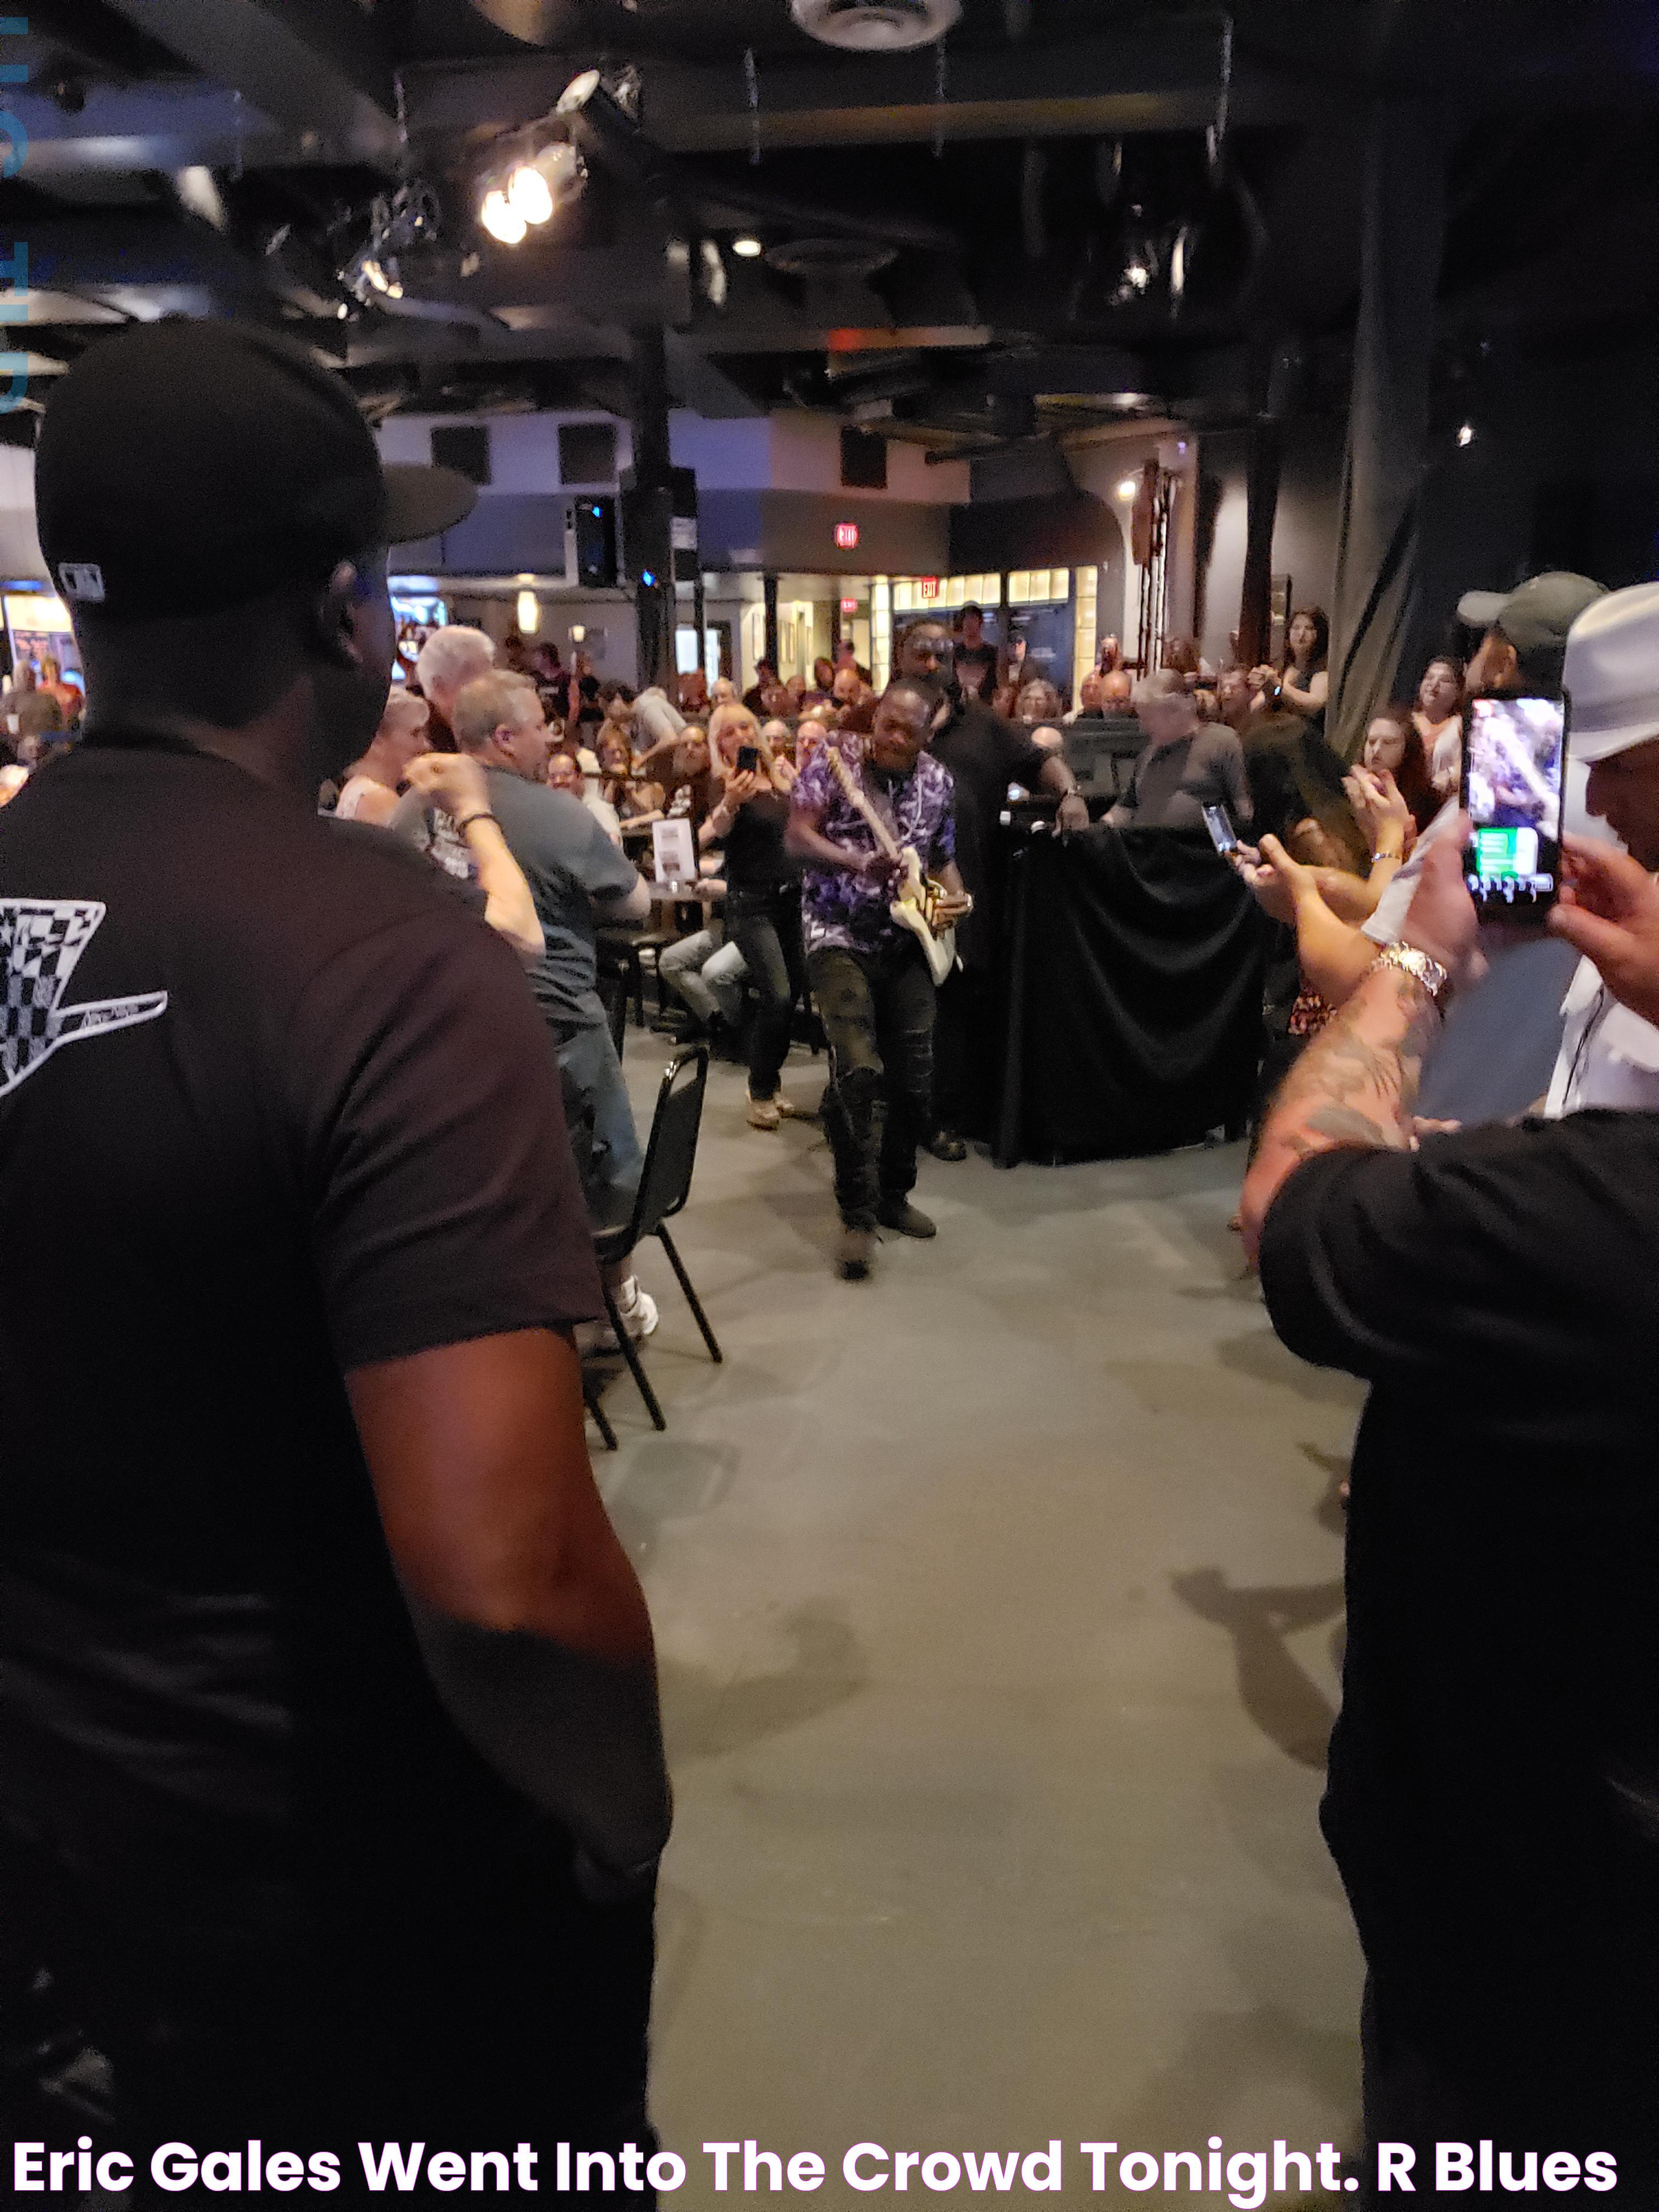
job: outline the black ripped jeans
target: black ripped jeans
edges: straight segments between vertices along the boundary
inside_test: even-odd
[[[750,1046],[749,1090],[751,1099],[772,1099],[788,1051],[793,1008],[807,990],[799,884],[787,884],[769,890],[731,890],[726,904],[726,934],[739,949],[760,1001]]]
[[[836,1191],[842,1219],[850,1228],[873,1228],[880,1200],[906,1197],[915,1183],[917,1147],[932,1134],[935,991],[924,954],[915,940],[906,935],[874,953],[822,947],[809,954],[808,969],[817,1006],[830,1044],[833,1079],[826,1115],[836,1164]]]

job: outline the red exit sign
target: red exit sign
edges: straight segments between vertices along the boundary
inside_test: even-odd
[[[835,526],[835,543],[839,550],[852,550],[858,549],[860,540],[860,526],[854,521],[842,521]]]
[[[860,603],[856,598],[847,598],[843,597],[840,602],[841,612],[844,615],[854,615],[857,613]]]
[[[918,579],[918,598],[924,602],[938,601],[941,595],[940,580],[935,577]]]

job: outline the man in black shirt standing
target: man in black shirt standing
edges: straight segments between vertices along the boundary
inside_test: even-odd
[[[1268,1115],[1243,1203],[1274,1327],[1293,1352],[1371,1382],[1352,1468],[1343,1709],[1332,1739],[1322,1825],[1347,1891],[1370,1970],[1364,2044],[1367,2143],[1411,2146],[1416,2198],[1493,2184],[1438,2144],[1496,2164],[1499,2186],[1529,2189],[1528,2154],[1552,2190],[1585,2185],[1603,2202],[1651,2206],[1659,2179],[1659,1523],[1651,1370],[1659,1329],[1659,1115],[1601,1112],[1413,1139],[1417,1077],[1440,1030],[1439,1003],[1474,950],[1475,918],[1461,873],[1467,820],[1431,849],[1403,930],[1292,1071]],[[1595,961],[1610,993],[1644,1015],[1659,1009],[1659,896],[1633,860],[1580,847],[1554,927]],[[1617,2160],[1617,2197],[1594,2160]]]
[[[983,636],[983,611],[974,602],[963,605],[959,619],[961,633],[954,647],[952,660],[957,687],[964,699],[984,700],[994,687],[997,658],[995,649]]]
[[[930,741],[930,750],[951,772],[956,792],[957,862],[974,909],[957,932],[959,965],[939,993],[934,1046],[936,1133],[929,1148],[939,1159],[958,1162],[967,1157],[963,1132],[987,1133],[996,1042],[996,982],[1000,946],[1001,865],[999,818],[1011,782],[1057,794],[1061,830],[1087,829],[1089,810],[1061,754],[1046,750],[956,684],[949,632],[941,618],[924,617],[911,623],[898,640],[894,665],[897,674],[934,683],[943,694],[947,710]]]
[[[165,321],[90,348],[56,386],[36,451],[40,540],[72,607],[91,700],[88,742],[7,809],[0,831],[0,1225],[9,1292],[0,1347],[0,1883],[13,1943],[50,1969],[113,2069],[127,2146],[157,2138],[337,2152],[350,2185],[359,2137],[552,2146],[562,2136],[614,2152],[643,2202],[645,2052],[653,1869],[668,1820],[651,1638],[641,1591],[592,1481],[572,1329],[600,1305],[548,1038],[513,954],[435,874],[388,839],[319,820],[313,795],[367,740],[386,700],[392,643],[384,547],[459,520],[471,492],[442,473],[384,471],[351,393],[289,340],[230,324]]]

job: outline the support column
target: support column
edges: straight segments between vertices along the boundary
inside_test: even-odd
[[[1443,106],[1437,100],[1392,100],[1377,99],[1370,112],[1365,155],[1362,277],[1338,540],[1327,732],[1343,757],[1357,752],[1370,716],[1394,693],[1416,617],[1418,541],[1437,291],[1445,224],[1445,166],[1449,137]]]
[[[659,325],[635,330],[633,344],[633,466],[622,488],[625,571],[635,590],[640,685],[661,684],[672,698],[675,680],[674,640],[677,617],[672,538],[673,498],[668,414],[669,395],[664,333]]]
[[[1246,538],[1238,626],[1238,660],[1248,670],[1265,661],[1269,640],[1273,543],[1283,452],[1282,424],[1264,413],[1256,416],[1250,428],[1246,486]]]
[[[766,572],[763,577],[764,618],[764,656],[775,671],[778,665],[779,647],[778,578],[775,573]]]

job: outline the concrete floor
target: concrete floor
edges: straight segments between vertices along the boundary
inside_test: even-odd
[[[727,1356],[712,1366],[658,1248],[641,1265],[664,1315],[647,1355],[671,1428],[655,1436],[625,1374],[606,1393],[622,1450],[595,1457],[610,1508],[642,1574],[657,1626],[678,1813],[662,1887],[655,2040],[655,2116],[690,2172],[675,2205],[714,2203],[710,2140],[819,2154],[829,2169],[820,2203],[861,2203],[839,2175],[846,2148],[1023,2151],[1065,2143],[1063,2203],[1090,2202],[1084,2138],[1154,2151],[1351,2142],[1357,2123],[1358,1948],[1315,1821],[1340,1640],[1340,1510],[1358,1387],[1302,1366],[1275,1342],[1227,1224],[1243,1164],[1239,1147],[1062,1169],[924,1164],[918,1197],[941,1226],[931,1245],[890,1238],[867,1284],[834,1279],[830,1161],[816,1122],[750,1132],[738,1070],[714,1068],[682,1249]],[[628,1060],[643,1133],[667,1048],[630,1030]],[[785,1089],[815,1103],[824,1066],[796,1051]]]

